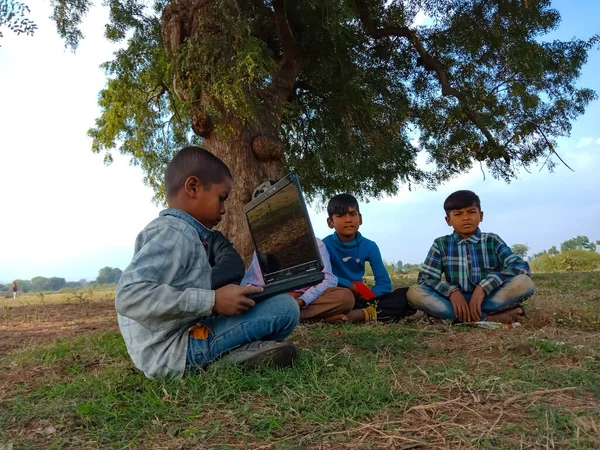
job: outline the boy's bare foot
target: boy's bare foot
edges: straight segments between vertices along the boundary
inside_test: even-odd
[[[348,322],[348,317],[344,314],[338,314],[336,315],[322,320],[326,323],[333,324],[343,324]]]
[[[489,315],[486,319],[487,321],[492,322],[508,323],[521,322],[525,319],[525,313],[522,307],[519,306],[512,309],[500,312],[495,314]]]
[[[438,325],[443,323],[443,319],[427,314],[424,315],[424,316],[426,320],[429,325]]]
[[[360,323],[365,321],[365,312],[361,309],[354,309],[347,314],[347,319],[349,323]]]

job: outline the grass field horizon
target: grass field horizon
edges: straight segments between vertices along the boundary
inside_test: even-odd
[[[251,372],[235,367],[211,369],[168,382],[149,380],[132,366],[116,324],[112,292],[93,293],[86,301],[71,297],[18,298],[19,305],[0,298],[0,444],[0,448],[26,449],[133,448],[189,449],[412,448],[562,448],[585,449],[600,448],[600,272],[534,274],[538,292],[528,303],[530,318],[517,330],[483,330],[444,324],[429,326],[423,321],[391,325],[300,325],[290,338],[302,349],[300,360],[290,371],[266,367]],[[413,284],[415,280],[411,277],[393,279],[396,286]]]

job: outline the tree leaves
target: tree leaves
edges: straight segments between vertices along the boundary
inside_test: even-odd
[[[30,12],[30,10],[28,6],[22,3],[9,0],[0,0],[0,26],[7,26],[12,31],[18,34],[24,33],[29,36],[33,35],[38,26],[24,15]],[[3,36],[0,30],[0,38]]]
[[[198,139],[191,136],[192,117],[199,114],[223,136],[236,124],[246,128],[278,117],[286,168],[298,173],[309,198],[325,198],[344,190],[361,197],[396,193],[400,183],[424,183],[432,187],[481,163],[494,176],[510,182],[520,170],[540,163],[551,171],[555,164],[557,138],[569,135],[572,123],[597,96],[593,91],[575,85],[589,53],[598,43],[597,35],[586,40],[548,41],[545,36],[559,25],[560,15],[547,0],[406,0],[402,1],[372,0],[289,0],[285,3],[287,27],[302,59],[302,69],[283,107],[272,95],[277,76],[285,67],[290,35],[283,36],[272,1],[192,0],[177,5],[162,0],[151,5],[139,0],[109,0],[111,14],[106,33],[108,39],[126,44],[105,67],[109,80],[99,99],[102,114],[91,131],[94,151],[111,151],[117,148],[143,167],[147,182],[162,197],[162,169],[175,150]],[[57,5],[59,29],[73,49],[81,35],[73,28],[90,5],[84,0],[65,0]],[[175,40],[168,53],[163,47],[161,14],[166,5],[190,8],[181,41]],[[427,153],[428,168],[416,165],[419,152]],[[429,19],[418,27],[412,23],[419,12]]]

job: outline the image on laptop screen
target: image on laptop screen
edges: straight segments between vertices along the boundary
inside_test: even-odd
[[[246,213],[255,244],[258,258],[263,275],[270,274],[288,269],[295,273],[294,267],[300,272],[306,269],[299,266],[319,260],[318,256],[311,240],[311,235],[298,189],[296,184],[290,183]]]

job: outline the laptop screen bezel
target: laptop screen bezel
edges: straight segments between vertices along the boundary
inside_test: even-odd
[[[257,244],[252,229],[248,215],[253,209],[292,183],[297,192],[299,199],[301,208],[307,225],[309,237],[317,259],[313,260],[277,271],[267,273],[262,266],[261,270],[265,283],[270,283],[294,276],[298,276],[304,273],[308,274],[323,271],[323,264],[306,204],[302,190],[299,183],[298,178],[295,174],[290,173],[270,187],[264,192],[243,207],[246,219],[255,251],[257,250]]]

